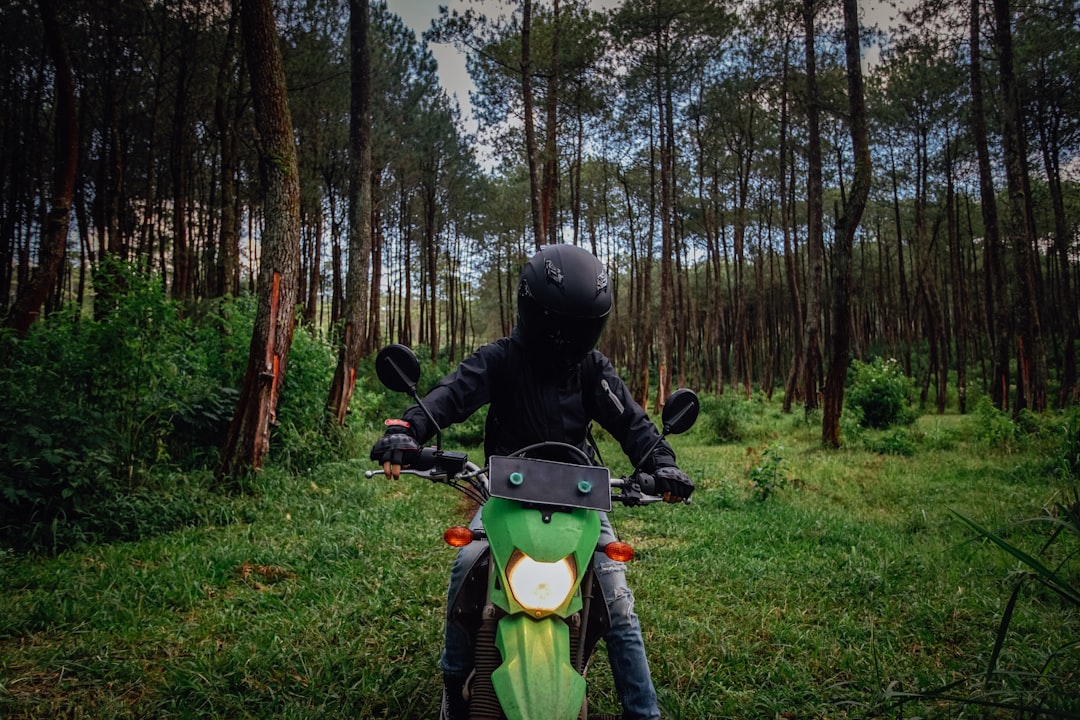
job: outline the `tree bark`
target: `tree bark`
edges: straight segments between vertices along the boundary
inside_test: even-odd
[[[1012,17],[1009,0],[994,0],[995,28],[1002,93],[1002,140],[1009,200],[1008,233],[1013,243],[1015,268],[1019,291],[1019,311],[1021,320],[1017,340],[1017,383],[1015,412],[1024,409],[1040,412],[1046,409],[1048,372],[1046,350],[1038,303],[1039,290],[1034,258],[1036,235],[1027,162],[1027,150],[1018,90],[1014,73],[1011,25]]]
[[[241,24],[251,81],[260,160],[260,171],[265,200],[265,217],[258,285],[258,304],[246,372],[237,408],[228,432],[217,470],[219,478],[235,482],[248,473],[260,471],[269,448],[271,427],[276,424],[278,395],[285,372],[293,334],[299,264],[299,181],[297,155],[287,96],[283,64],[274,19],[272,0],[241,0]]]
[[[807,181],[808,227],[807,247],[809,270],[805,322],[804,406],[808,413],[819,407],[818,384],[822,368],[821,343],[821,330],[823,266],[824,262],[822,165],[820,127],[816,73],[815,40],[815,0],[803,0],[803,15],[805,32],[806,82],[806,109],[808,132],[808,177]]]
[[[79,134],[74,77],[68,48],[59,18],[55,0],[40,0],[38,5],[42,18],[47,44],[55,70],[55,91],[56,103],[54,133],[55,151],[51,201],[39,247],[38,262],[25,283],[20,285],[20,291],[6,323],[21,336],[25,336],[52,290],[56,287],[66,247],[78,158]]]
[[[531,0],[522,0],[523,13],[521,32],[521,69],[525,142],[530,185],[530,198],[535,248],[539,250],[546,238],[546,228],[544,224],[539,165],[535,127],[534,108],[532,85],[531,38],[532,4]]]
[[[984,240],[984,304],[989,323],[993,360],[989,381],[991,398],[998,409],[1005,410],[1008,406],[1009,370],[1009,342],[1012,332],[1002,251],[986,124],[981,63],[981,0],[971,0],[969,24],[970,60],[970,89],[972,100],[971,122],[979,172],[979,188]]]
[[[832,268],[832,317],[828,375],[824,389],[822,439],[826,446],[838,448],[841,442],[840,423],[849,359],[851,316],[851,266],[854,237],[868,199],[871,179],[871,163],[866,111],[860,62],[860,45],[857,0],[844,0],[843,5],[848,91],[850,133],[854,155],[854,179],[850,196],[836,224],[836,244],[834,248]]]
[[[349,251],[344,308],[344,336],[327,404],[328,415],[333,423],[344,425],[354,389],[358,364],[368,350],[366,346],[369,297],[369,261],[371,253],[371,168],[372,164],[370,122],[371,62],[369,0],[350,0],[350,24],[352,81],[350,123],[350,148],[351,162],[349,208]]]
[[[210,297],[239,294],[239,214],[237,210],[237,189],[236,177],[239,166],[239,156],[236,130],[233,120],[235,116],[233,89],[235,41],[239,19],[238,6],[234,6],[230,19],[226,42],[218,74],[214,108],[215,123],[220,145],[220,226],[212,280],[209,284]]]
[[[795,203],[793,198],[789,197],[793,182],[789,183],[787,162],[790,152],[788,134],[789,91],[788,87],[789,69],[787,42],[785,42],[783,66],[783,92],[780,111],[779,162],[778,170],[785,273],[787,283],[791,323],[794,329],[791,333],[792,343],[791,364],[786,381],[782,407],[784,413],[790,413],[799,388],[799,380],[803,375],[804,352],[803,345],[803,309],[799,285],[796,261],[792,239],[794,224],[793,220]]]
[[[559,87],[559,0],[553,0],[552,19],[550,74],[547,82],[545,145],[543,156],[542,224],[547,234],[548,243],[557,243],[559,234],[555,217],[559,178],[557,131]]]

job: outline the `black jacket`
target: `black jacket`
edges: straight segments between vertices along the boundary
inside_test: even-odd
[[[648,459],[644,457],[660,433],[640,405],[636,402],[608,359],[597,350],[592,350],[575,369],[567,373],[553,372],[527,351],[516,329],[512,335],[483,346],[440,381],[425,397],[423,402],[441,428],[463,421],[485,405],[490,405],[485,428],[485,452],[487,456],[508,454],[528,445],[543,441],[565,442],[588,451],[586,435],[590,421],[594,420],[617,440],[633,465],[651,473],[658,467],[675,465],[674,452],[666,442],[661,442]],[[419,406],[412,406],[404,415],[417,439],[423,443],[435,435],[435,429]]]

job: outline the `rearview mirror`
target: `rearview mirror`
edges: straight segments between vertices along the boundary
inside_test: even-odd
[[[693,390],[686,388],[677,390],[668,397],[662,412],[662,421],[664,434],[678,434],[688,431],[694,424],[699,414],[700,404],[698,397]]]
[[[377,355],[375,362],[375,368],[377,376],[381,383],[390,390],[415,395],[416,391],[416,386],[420,378],[420,368],[418,359],[410,348],[401,344],[393,344],[383,348]]]

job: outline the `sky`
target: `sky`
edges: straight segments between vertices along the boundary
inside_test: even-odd
[[[475,122],[471,115],[468,93],[475,88],[466,70],[464,54],[459,53],[451,44],[432,44],[430,49],[438,64],[438,72],[441,83],[451,97],[456,97],[462,109],[464,121],[470,130],[475,129]],[[432,20],[439,16],[439,5],[464,6],[464,0],[387,0],[388,9],[399,16],[405,24],[419,36],[431,27]],[[865,25],[876,23],[887,27],[891,17],[897,14],[891,5],[905,6],[915,4],[913,0],[859,0],[861,22]],[[620,4],[621,0],[591,0],[594,7],[611,7]],[[876,48],[871,48],[869,60],[876,59]],[[505,5],[505,0],[501,0],[491,5]]]
[[[430,49],[438,65],[438,72],[441,83],[451,97],[456,96],[462,108],[465,119],[469,124],[473,121],[469,113],[469,102],[468,93],[475,88],[465,68],[465,57],[449,44],[431,44]],[[430,28],[433,20],[439,16],[439,5],[461,5],[460,0],[386,0],[389,11],[399,16],[407,27],[411,28],[419,38],[422,33]]]

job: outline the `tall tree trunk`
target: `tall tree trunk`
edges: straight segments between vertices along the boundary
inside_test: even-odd
[[[1017,400],[1014,410],[1029,409],[1038,413],[1046,409],[1048,372],[1046,350],[1038,305],[1039,291],[1034,258],[1036,235],[1027,164],[1027,153],[1021,106],[1014,73],[1011,25],[1012,17],[1009,0],[994,0],[995,22],[995,36],[999,54],[999,73],[1001,80],[1003,129],[1002,138],[1010,212],[1008,213],[1009,235],[1014,245],[1014,259],[1019,291],[1019,311],[1021,320],[1018,336]]]
[[[787,283],[791,324],[792,349],[791,364],[786,380],[782,407],[784,413],[790,413],[798,391],[799,381],[803,374],[804,355],[803,338],[803,310],[798,279],[798,271],[792,237],[794,225],[794,198],[790,196],[794,182],[789,183],[787,162],[790,152],[788,136],[789,120],[788,112],[790,95],[789,88],[788,38],[785,42],[783,66],[783,92],[781,103],[778,173],[785,274]]]
[[[946,211],[948,215],[947,229],[950,253],[950,268],[952,276],[952,297],[956,356],[958,412],[963,415],[968,411],[966,402],[968,353],[967,342],[968,333],[967,292],[967,283],[960,238],[959,211],[955,190],[954,165],[955,142],[950,139],[946,148]]]
[[[1070,244],[1069,221],[1066,211],[1060,164],[1062,153],[1060,132],[1064,114],[1059,107],[1048,107],[1053,90],[1041,81],[1037,96],[1037,117],[1036,121],[1043,164],[1051,200],[1054,222],[1054,248],[1060,268],[1060,288],[1057,294],[1059,306],[1062,310],[1061,326],[1063,335],[1062,365],[1057,403],[1060,408],[1076,403],[1080,398],[1080,384],[1078,384],[1075,346],[1078,338],[1077,317],[1077,302],[1072,289],[1073,282]]]
[[[382,343],[383,332],[380,308],[380,297],[383,281],[385,244],[379,204],[374,200],[382,194],[380,176],[372,167],[371,182],[371,198],[372,198],[370,227],[371,249],[371,272],[369,286],[367,345],[368,349],[379,347]]]
[[[545,148],[543,154],[542,224],[547,233],[547,242],[552,243],[558,242],[559,233],[555,216],[558,190],[558,176],[559,168],[558,159],[557,130],[559,86],[559,0],[553,0],[550,67],[546,108]]]
[[[1008,406],[1009,370],[1009,339],[1012,334],[1008,295],[989,148],[981,66],[981,0],[971,0],[969,21],[970,63],[970,89],[972,101],[971,123],[978,164],[980,201],[984,232],[984,294],[985,312],[989,322],[993,359],[989,384],[990,395],[997,409],[1005,410]]]
[[[818,384],[822,369],[821,342],[822,289],[824,264],[822,162],[820,127],[820,113],[816,79],[815,27],[815,0],[803,0],[803,14],[805,33],[806,81],[806,109],[808,129],[808,168],[807,191],[808,230],[807,245],[809,272],[805,320],[804,408],[807,413],[819,407]]]
[[[526,151],[530,184],[530,198],[535,247],[538,251],[546,238],[546,227],[544,223],[539,163],[536,139],[532,83],[531,43],[532,0],[522,0],[523,11],[521,33],[521,65],[523,109]]]
[[[226,437],[218,468],[218,477],[235,481],[247,473],[260,471],[269,448],[271,427],[275,425],[279,390],[284,376],[293,335],[299,263],[300,194],[297,155],[288,102],[283,64],[274,19],[272,0],[241,0],[241,25],[250,74],[266,215],[258,280],[258,303],[247,367],[236,411]]]
[[[369,297],[369,261],[371,254],[371,149],[370,118],[371,62],[369,0],[350,0],[350,30],[352,75],[350,117],[350,155],[349,224],[348,229],[349,251],[344,310],[344,335],[327,404],[328,417],[339,426],[344,425],[354,388],[359,362],[368,350],[366,346]]]
[[[437,202],[437,190],[433,179],[424,190],[423,205],[424,209],[423,230],[424,273],[427,281],[426,294],[428,307],[426,340],[429,346],[430,358],[433,364],[438,358],[440,338],[438,318],[438,269],[439,247],[436,228]]]
[[[900,300],[899,315],[901,354],[905,374],[910,376],[912,372],[911,352],[913,341],[913,305],[908,285],[907,262],[905,258],[905,247],[898,177],[894,154],[890,145],[891,182],[897,253],[897,272]]]
[[[78,111],[76,103],[74,76],[69,53],[55,0],[39,0],[38,6],[42,17],[45,37],[55,70],[55,99],[54,144],[55,150],[51,199],[39,245],[38,262],[25,283],[20,284],[20,290],[6,323],[21,336],[25,336],[57,282],[65,252],[76,176],[79,142]]]
[[[215,123],[219,138],[221,164],[220,201],[220,226],[215,266],[212,270],[213,280],[209,283],[211,297],[238,293],[239,274],[239,214],[237,210],[237,198],[236,177],[239,165],[239,157],[236,134],[231,113],[235,113],[232,107],[235,103],[230,90],[236,86],[233,76],[235,41],[239,19],[239,6],[235,3],[230,19],[225,48],[219,69],[216,88],[214,110]]]
[[[848,92],[850,133],[854,155],[854,179],[850,196],[836,224],[836,235],[833,255],[832,298],[831,308],[832,316],[828,375],[824,390],[822,436],[825,446],[837,447],[841,444],[840,423],[849,359],[851,316],[851,266],[854,237],[868,199],[871,179],[871,163],[866,111],[861,74],[858,9],[856,0],[844,0],[843,5]]]
[[[179,54],[170,156],[170,168],[173,187],[172,207],[173,221],[173,274],[172,297],[180,299],[190,299],[193,282],[193,256],[188,224],[188,191],[189,158],[194,155],[188,131],[190,56],[194,51],[196,32],[185,23],[182,28],[183,37]]]
[[[312,236],[308,266],[309,271],[307,275],[307,296],[305,302],[305,322],[311,327],[315,327],[317,320],[317,316],[321,286],[321,273],[320,260],[322,256],[324,225],[323,218],[320,211],[313,219]]]
[[[660,191],[661,277],[658,344],[658,381],[655,410],[660,411],[664,405],[671,387],[671,368],[673,337],[673,318],[674,284],[672,270],[672,260],[674,252],[672,233],[673,218],[672,187],[674,180],[672,169],[673,165],[672,148],[668,141],[673,124],[671,96],[661,59],[663,55],[663,33],[658,23],[655,33],[655,75],[660,155]]]

